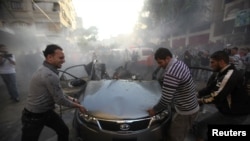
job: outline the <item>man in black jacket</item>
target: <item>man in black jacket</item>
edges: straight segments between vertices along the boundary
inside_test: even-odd
[[[236,124],[241,124],[247,117],[250,112],[249,96],[247,94],[244,88],[243,81],[243,77],[240,72],[236,70],[234,66],[229,64],[229,57],[227,53],[223,51],[217,51],[210,56],[210,66],[214,72],[208,81],[207,86],[203,89],[199,91],[198,96],[199,100],[198,100],[200,104],[215,104],[218,111],[211,115],[198,122],[196,126],[197,131],[195,130],[197,141],[202,141],[207,139],[207,134],[208,128],[207,130],[208,125],[221,124],[219,125]]]

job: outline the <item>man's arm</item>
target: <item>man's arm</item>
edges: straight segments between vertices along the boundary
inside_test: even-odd
[[[201,98],[200,101],[203,103],[219,103],[227,98],[228,94],[229,96],[233,90],[239,82],[238,83],[237,77],[239,77],[233,74],[235,70],[229,70],[222,80],[217,82],[215,87],[214,87],[212,92],[208,95]]]
[[[56,104],[65,106],[66,107],[71,107],[73,108],[80,107],[78,103],[76,102],[78,101],[73,102],[73,98],[69,97],[69,99],[67,98],[63,92],[62,88],[60,84],[60,81],[57,75],[53,72],[46,75],[48,76],[45,78],[44,79],[46,86],[49,92],[53,98]]]
[[[0,58],[0,64],[2,64],[6,61],[9,61],[11,64],[16,65],[15,59],[12,55],[12,57],[10,57],[6,56],[8,57],[4,56],[1,55]]]
[[[202,88],[202,89],[198,91],[198,93],[197,97],[200,98],[205,96],[210,95],[210,94],[213,90],[216,85],[217,81],[216,80],[217,73],[213,73],[208,80],[208,81],[205,88]]]
[[[159,111],[166,108],[171,102],[173,98],[174,92],[175,94],[177,87],[178,89],[179,80],[176,78],[170,75],[166,74],[164,77],[164,80],[162,88],[162,95],[160,101],[152,108],[156,111]]]
[[[15,60],[11,59],[12,58],[7,58],[7,59],[11,64],[16,65],[16,64]]]

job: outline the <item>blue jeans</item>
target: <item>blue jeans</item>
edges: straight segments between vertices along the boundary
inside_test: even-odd
[[[50,110],[44,113],[34,113],[27,111],[29,110],[24,109],[22,115],[22,125],[23,123],[22,132],[22,136],[21,140],[24,141],[37,141],[39,140],[39,136],[44,126],[50,127],[52,129],[57,133],[58,137],[57,141],[68,141],[69,139],[69,130],[67,126],[59,115],[52,110]]]
[[[1,74],[1,76],[3,79],[4,83],[5,83],[8,90],[9,94],[11,97],[12,98],[18,98],[19,96],[19,94],[17,88],[16,78],[16,74],[14,73],[10,74]]]

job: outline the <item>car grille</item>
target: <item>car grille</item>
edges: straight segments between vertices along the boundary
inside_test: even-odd
[[[146,129],[148,127],[150,120],[151,119],[143,119],[139,120],[125,121],[121,122],[117,121],[113,121],[99,120],[100,125],[103,130],[114,131],[136,131]]]

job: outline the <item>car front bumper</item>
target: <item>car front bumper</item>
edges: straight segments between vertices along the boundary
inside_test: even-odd
[[[73,126],[76,131],[78,139],[82,140],[83,141],[98,141],[102,140],[107,141],[163,141],[165,137],[166,133],[166,128],[169,124],[170,120],[170,118],[168,118],[162,122],[163,123],[152,126],[152,127],[137,131],[116,131],[118,132],[112,131],[102,130],[96,127],[91,125],[89,126],[85,123],[83,123],[77,116],[74,118],[73,125]]]

